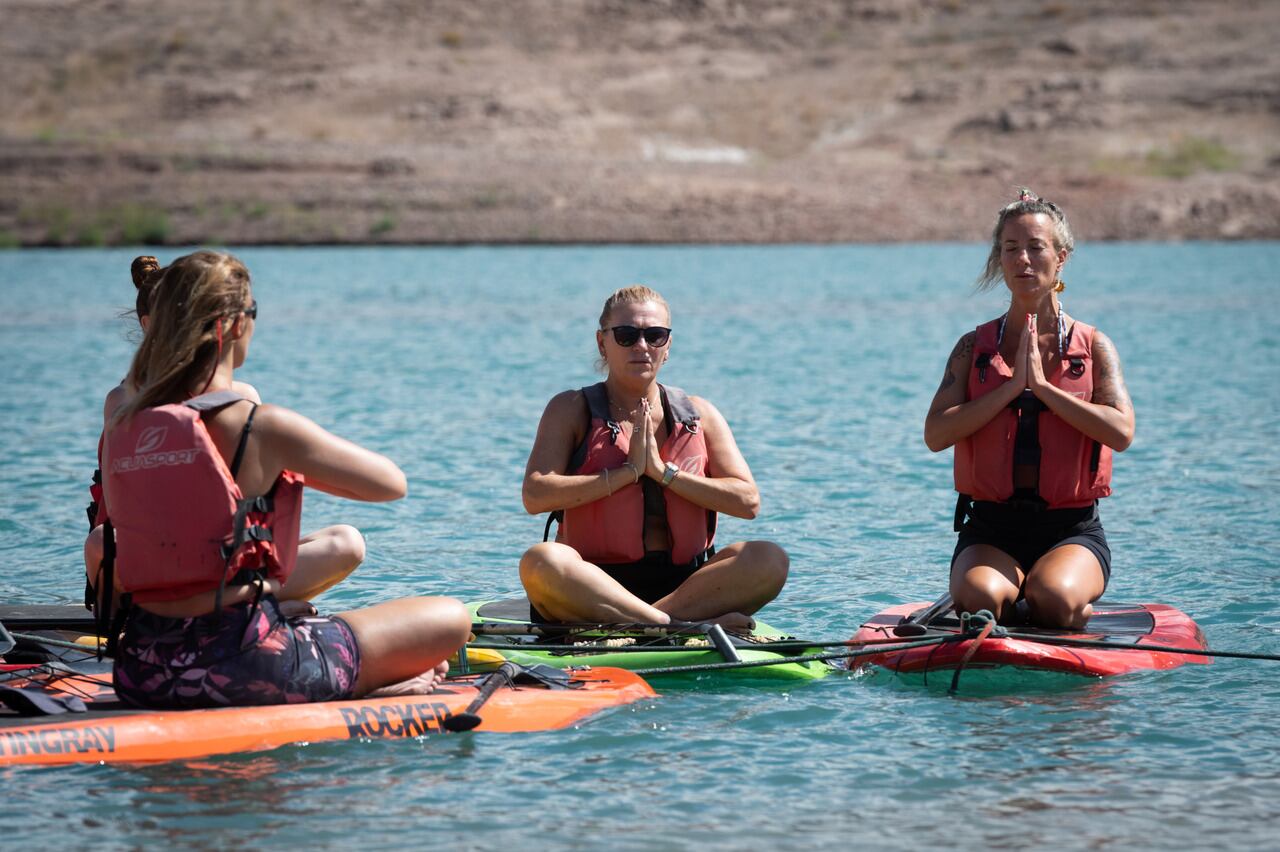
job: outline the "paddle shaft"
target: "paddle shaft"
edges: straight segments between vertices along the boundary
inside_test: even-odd
[[[949,634],[941,636],[933,636],[914,641],[905,641],[898,644],[865,650],[847,651],[835,653],[805,655],[762,660],[747,660],[736,662],[713,663],[637,669],[633,670],[637,675],[646,676],[730,670],[765,667],[795,663],[824,662],[909,650],[915,648],[964,641],[971,637],[957,634]]]
[[[941,596],[937,601],[925,610],[909,618],[905,619],[892,629],[896,636],[919,636],[927,632],[927,625],[935,618],[953,605],[953,600],[949,591]]]
[[[454,732],[462,732],[471,730],[481,724],[482,720],[478,713],[483,706],[498,689],[505,685],[509,685],[519,670],[517,664],[508,661],[500,665],[499,668],[485,678],[480,687],[477,695],[462,713],[447,716],[442,724],[445,729]]]
[[[1067,637],[1055,637],[1032,634],[1009,632],[1006,638],[1070,647],[1093,648],[1101,648],[1113,650],[1134,650],[1181,654],[1195,656],[1262,660],[1280,662],[1280,655],[1244,652],[1219,651],[1208,649],[1191,649],[1172,646],[1144,644],[1121,644],[1098,640],[1074,639]]]

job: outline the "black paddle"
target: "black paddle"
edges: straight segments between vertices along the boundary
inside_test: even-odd
[[[893,628],[893,633],[898,636],[922,636],[928,632],[928,624],[953,605],[952,595],[948,592],[942,595],[936,602],[926,609],[903,620]]]
[[[518,672],[520,667],[516,664],[508,661],[502,664],[484,679],[475,698],[462,713],[450,715],[444,719],[442,725],[447,731],[459,733],[471,730],[481,724],[482,719],[477,713],[494,693],[504,685],[509,685]]]

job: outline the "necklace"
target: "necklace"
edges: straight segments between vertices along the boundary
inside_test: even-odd
[[[610,410],[620,415],[619,422],[624,421],[629,422],[633,421],[639,408],[641,400],[638,400],[635,408],[628,410],[611,398],[609,400]]]
[[[1066,332],[1064,316],[1060,304],[1057,314],[1057,346],[1060,361],[1065,360],[1065,351],[1070,342],[1070,337]],[[1004,338],[1008,316],[1007,312],[1000,320],[997,337],[996,346],[998,350]]]

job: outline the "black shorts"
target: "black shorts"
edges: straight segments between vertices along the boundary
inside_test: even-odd
[[[997,548],[1014,558],[1025,572],[1029,572],[1036,561],[1053,549],[1069,544],[1078,544],[1091,550],[1101,566],[1105,587],[1109,582],[1111,570],[1111,554],[1095,503],[1087,507],[1051,510],[996,502],[974,501],[968,511],[951,562],[953,566],[960,553],[970,546],[984,544]]]
[[[597,565],[607,574],[616,580],[632,594],[650,605],[676,590],[705,563],[705,559],[698,559],[682,564],[673,564],[669,551],[653,551],[646,554],[644,558],[635,562]],[[545,617],[531,604],[531,620],[537,622],[552,621]]]

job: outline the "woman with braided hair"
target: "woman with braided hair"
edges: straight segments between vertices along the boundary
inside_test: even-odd
[[[1097,500],[1110,494],[1111,453],[1129,447],[1136,423],[1115,347],[1106,335],[1066,314],[1058,297],[1065,287],[1060,274],[1075,245],[1062,208],[1023,189],[1019,198],[999,211],[985,270],[977,285],[985,290],[1002,278],[1010,293],[1009,311],[961,337],[952,352],[924,425],[925,442],[934,453],[955,446],[956,528],[960,536],[952,558],[950,589],[957,611],[989,610],[1004,621],[1023,615],[1048,628],[1082,628],[1109,581],[1111,555],[1098,515]]]

